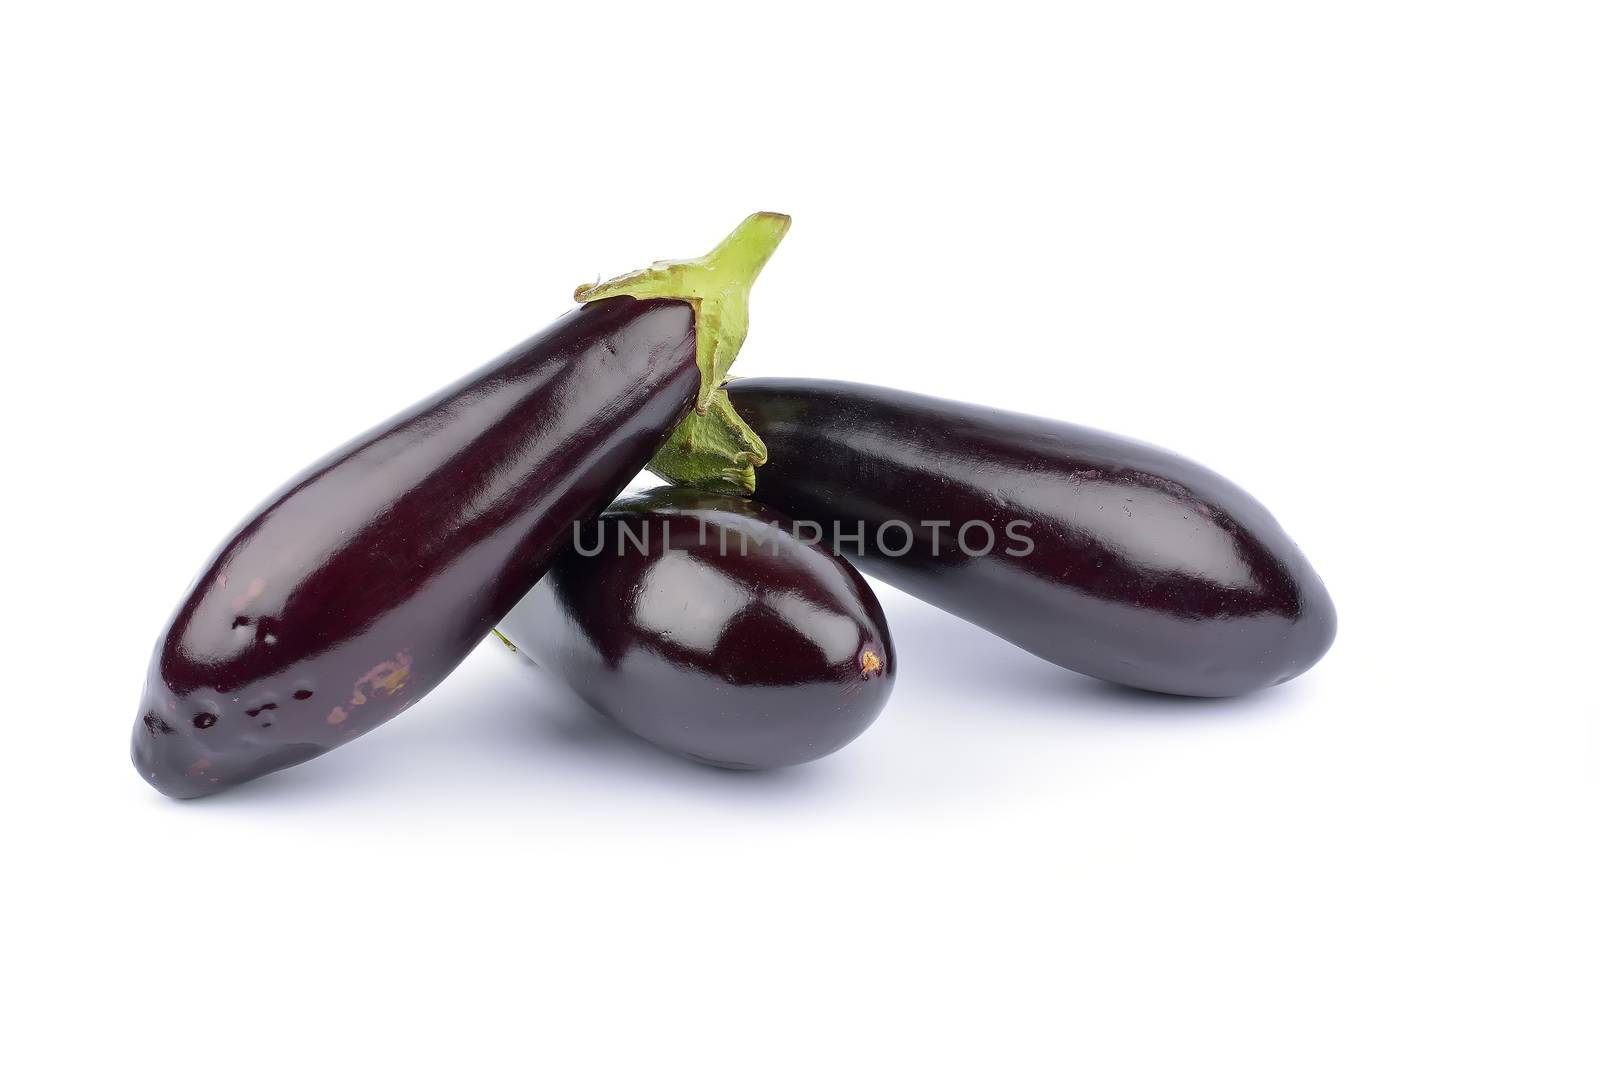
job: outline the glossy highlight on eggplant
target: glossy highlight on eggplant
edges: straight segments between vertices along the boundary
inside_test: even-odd
[[[387,721],[436,686],[482,639],[567,545],[571,524],[595,514],[636,474],[695,400],[697,387],[695,312],[685,301],[623,297],[581,307],[485,367],[340,447],[298,475],[247,518],[206,563],[157,644],[133,732],[132,753],[137,770],[154,788],[177,798],[201,796],[317,756]]]
[[[618,502],[596,522],[578,531],[576,543],[501,623],[500,629],[518,649],[562,679],[597,710],[625,729],[675,754],[726,768],[769,769],[818,759],[850,743],[877,718],[892,689],[896,658],[880,605],[864,579],[845,561],[792,535],[787,518],[751,500],[665,486]]]
[[[1132,439],[1047,419],[873,386],[805,379],[741,379],[727,386],[733,408],[766,443],[770,460],[756,473],[756,499],[823,526],[866,572],[979,625],[1052,663],[1109,681],[1157,692],[1210,697],[1238,695],[1291,679],[1308,669],[1330,648],[1337,627],[1333,602],[1311,565],[1266,508],[1237,485],[1177,454]]]

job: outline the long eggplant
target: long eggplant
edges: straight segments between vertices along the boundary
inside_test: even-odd
[[[605,717],[665,750],[705,763],[736,769],[768,769],[815,760],[849,744],[877,718],[892,689],[896,659],[880,605],[864,579],[846,561],[796,536],[787,518],[748,499],[664,486],[619,502],[577,533],[575,544],[499,626],[511,644],[559,677]]]
[[[391,719],[439,683],[537,581],[569,539],[572,524],[597,514],[640,469],[686,413],[707,403],[743,337],[745,292],[788,226],[784,215],[753,215],[708,257],[654,267],[608,287],[582,287],[577,298],[588,303],[488,365],[349,442],[296,476],[245,519],[206,562],[157,643],[133,731],[132,756],[139,773],[158,790],[181,799],[201,796],[317,756]],[[736,304],[733,328],[718,310]]]
[[[1123,437],[1061,422],[877,387],[816,380],[745,378],[728,385],[733,410],[766,442],[770,457],[756,477],[755,497],[799,519],[814,521],[868,573],[964,618],[1057,665],[1117,683],[1159,692],[1212,697],[1242,694],[1296,677],[1318,661],[1334,641],[1334,603],[1311,565],[1266,508],[1227,479],[1174,453]]]

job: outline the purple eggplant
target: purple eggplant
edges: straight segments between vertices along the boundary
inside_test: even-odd
[[[1236,485],[1179,455],[1127,438],[1047,419],[870,386],[815,380],[747,379],[728,385],[733,410],[765,441],[770,459],[756,477],[755,499],[824,528],[828,539],[874,576],[966,619],[1055,664],[1117,683],[1159,692],[1198,696],[1233,696],[1292,679],[1316,663],[1333,642],[1336,626],[1334,603],[1310,564],[1266,508]]]
[[[845,561],[795,535],[785,516],[750,500],[679,488],[660,488],[616,503],[596,522],[578,530],[575,544],[499,626],[513,645],[563,680],[599,712],[639,737],[676,754],[713,765],[742,769],[767,769],[811,761],[842,748],[875,721],[892,688],[896,660],[881,608],[866,581]]]
[[[535,583],[569,541],[572,524],[597,514],[642,467],[687,412],[706,403],[744,334],[744,293],[788,226],[786,216],[752,216],[707,258],[658,266],[607,286],[580,288],[579,300],[594,300],[473,374],[349,442],[303,471],[244,520],[207,561],[158,641],[133,730],[132,761],[149,784],[174,797],[199,797],[319,755],[391,719],[439,683]],[[732,330],[719,309],[736,304]],[[716,269],[718,290],[702,283]]]

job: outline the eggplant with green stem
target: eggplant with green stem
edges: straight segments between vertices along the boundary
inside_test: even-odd
[[[801,379],[741,379],[726,388],[734,411],[765,442],[772,458],[758,473],[754,498],[798,519],[814,522],[867,573],[977,624],[1054,664],[1124,685],[1171,694],[1213,697],[1238,695],[1289,680],[1306,671],[1329,650],[1337,628],[1333,600],[1308,559],[1268,510],[1238,485],[1181,455],[1125,437],[1054,420],[868,385]]]
[[[752,215],[706,258],[663,264],[576,292],[582,306],[484,367],[348,442],[294,477],[241,522],[205,562],[156,645],[133,728],[132,757],[139,774],[159,791],[182,799],[202,796],[325,753],[394,717],[442,681],[536,582],[570,540],[572,525],[596,515],[647,462],[691,409],[707,413],[694,425],[715,424],[726,400],[715,392],[746,334],[748,288],[789,227],[786,215]],[[729,420],[727,433],[676,442],[665,468],[713,471],[736,482],[763,450]]]

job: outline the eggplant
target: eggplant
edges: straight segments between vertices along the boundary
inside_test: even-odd
[[[664,486],[616,503],[596,522],[575,532],[575,544],[500,625],[511,644],[563,680],[592,707],[628,731],[674,754],[729,769],[769,769],[818,759],[850,743],[876,719],[892,690],[896,658],[881,607],[867,583],[846,561],[791,533],[785,516],[748,499]]]
[[[642,300],[625,285],[579,288],[579,301],[601,296],[477,371],[338,448],[292,479],[239,525],[203,566],[156,645],[133,731],[132,758],[142,778],[170,797],[199,797],[319,755],[391,719],[438,684],[521,598],[567,544],[572,523],[597,514],[640,469],[688,411],[705,405],[743,337],[743,295],[788,226],[786,216],[753,215],[708,257],[651,268],[656,293]],[[695,280],[715,266],[722,290],[710,294]],[[731,331],[715,310],[731,300],[740,311]]]
[[[799,519],[816,523],[869,574],[981,626],[1049,662],[1122,685],[1163,693],[1210,697],[1238,695],[1292,679],[1320,660],[1337,631],[1334,604],[1312,566],[1265,507],[1231,481],[1175,453],[1120,436],[1052,420],[865,385],[800,379],[741,379],[727,386],[733,409],[766,444],[769,459],[756,478],[755,498]]]

